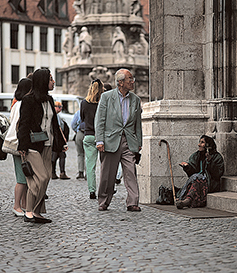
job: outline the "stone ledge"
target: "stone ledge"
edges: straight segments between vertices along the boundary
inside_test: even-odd
[[[236,192],[237,194],[237,176],[222,176],[221,180],[222,184],[222,189],[223,191]]]
[[[207,195],[207,207],[209,208],[221,210],[226,211],[233,212],[237,213],[237,193],[231,192],[218,192],[216,193],[211,193]]]

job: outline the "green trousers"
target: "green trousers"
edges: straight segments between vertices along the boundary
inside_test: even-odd
[[[84,137],[83,144],[83,145],[85,153],[86,168],[87,174],[87,180],[89,192],[96,192],[96,164],[98,156],[98,151],[96,147],[95,136],[93,135],[87,135]]]

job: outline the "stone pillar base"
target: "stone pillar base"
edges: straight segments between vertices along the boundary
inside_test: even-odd
[[[164,139],[168,142],[170,150],[172,170],[175,185],[181,187],[186,181],[187,177],[183,170],[179,165],[180,162],[187,161],[190,155],[198,149],[198,144],[200,136],[205,133],[205,123],[208,117],[205,113],[206,107],[205,102],[188,100],[184,101],[161,100],[147,103],[143,105],[143,112],[142,116],[143,128],[143,144],[141,161],[137,168],[138,174],[138,180],[140,192],[140,203],[155,203],[158,197],[159,187],[160,185],[171,186],[171,176],[167,152],[167,148],[166,144],[162,142],[160,147],[159,144],[160,140]]]

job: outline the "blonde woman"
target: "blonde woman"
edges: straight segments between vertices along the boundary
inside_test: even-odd
[[[85,152],[86,163],[87,177],[88,187],[90,194],[90,199],[96,199],[96,176],[95,172],[96,168],[96,164],[98,155],[98,151],[96,147],[95,137],[94,120],[97,108],[101,95],[104,91],[104,84],[100,79],[96,79],[90,84],[87,96],[81,103],[80,114],[82,122],[85,122],[85,127],[83,145]]]

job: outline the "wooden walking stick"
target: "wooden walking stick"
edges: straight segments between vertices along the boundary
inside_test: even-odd
[[[161,142],[162,142],[166,143],[167,147],[167,151],[168,155],[169,164],[171,176],[172,189],[173,193],[174,205],[176,205],[176,200],[175,191],[173,177],[171,162],[170,151],[169,145],[167,141],[163,139],[162,138],[159,142],[159,146],[161,146]]]

